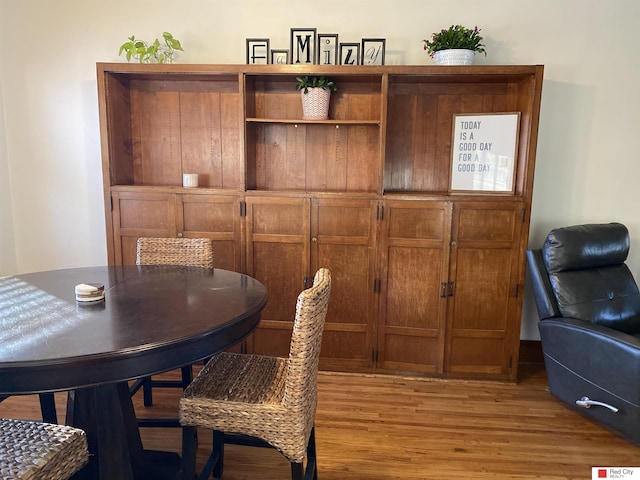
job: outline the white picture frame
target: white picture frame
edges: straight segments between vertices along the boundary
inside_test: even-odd
[[[290,62],[293,64],[315,64],[316,58],[317,36],[317,28],[290,28],[290,53],[291,57]]]
[[[346,43],[340,43],[339,47],[339,51],[340,65],[360,65],[360,51],[361,43],[352,43],[348,42]]]
[[[283,49],[272,49],[271,54],[270,63],[276,65],[284,65],[290,63],[289,58],[289,50]]]
[[[338,42],[338,34],[317,34],[317,59],[316,63],[320,65],[336,65],[339,63],[338,54],[339,43]]]
[[[246,38],[246,64],[269,64],[269,52],[270,38]]]
[[[386,38],[362,38],[361,46],[361,65],[385,65]]]
[[[460,114],[454,115],[453,122],[450,188],[450,192],[477,192],[514,194],[515,188],[515,179],[520,120],[520,111],[494,114]]]

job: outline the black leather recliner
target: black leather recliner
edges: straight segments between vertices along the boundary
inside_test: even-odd
[[[555,396],[633,443],[640,444],[640,293],[631,272],[625,263],[630,246],[628,229],[620,223],[580,225],[555,229],[550,232],[540,250],[527,250],[528,271],[540,320],[539,327],[550,392]]]

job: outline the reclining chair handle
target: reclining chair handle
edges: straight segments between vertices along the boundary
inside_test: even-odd
[[[589,408],[592,406],[601,406],[607,408],[614,413],[618,413],[619,409],[609,404],[589,399],[586,395],[579,400],[576,400],[576,405],[585,408]]]

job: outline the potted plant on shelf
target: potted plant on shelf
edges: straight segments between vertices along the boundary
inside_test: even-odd
[[[154,42],[150,44],[143,40],[136,39],[134,35],[128,37],[128,41],[121,45],[119,51],[119,56],[125,51],[127,62],[133,58],[139,60],[140,63],[173,63],[173,58],[176,50],[184,51],[179,40],[173,37],[171,33],[167,32],[163,32],[164,45],[160,41],[157,37]]]
[[[427,52],[434,60],[436,64],[443,65],[469,65],[473,63],[474,56],[477,51],[486,54],[485,46],[482,43],[483,38],[480,34],[480,30],[476,25],[473,30],[460,25],[452,25],[447,29],[442,29],[440,32],[432,34],[431,40],[423,40],[424,48]]]
[[[301,76],[296,77],[297,83],[296,87],[301,93],[303,112],[303,119],[308,120],[324,120],[328,119],[328,112],[331,92],[337,90],[335,83],[325,76]]]

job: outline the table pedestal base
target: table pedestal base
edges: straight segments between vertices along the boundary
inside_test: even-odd
[[[180,471],[180,455],[170,452],[144,451],[127,382],[116,384],[110,384],[77,390],[70,392],[67,410],[67,424],[80,428],[86,432],[90,455],[89,463],[77,476],[78,480],[93,480],[102,479],[107,480],[178,479]]]

